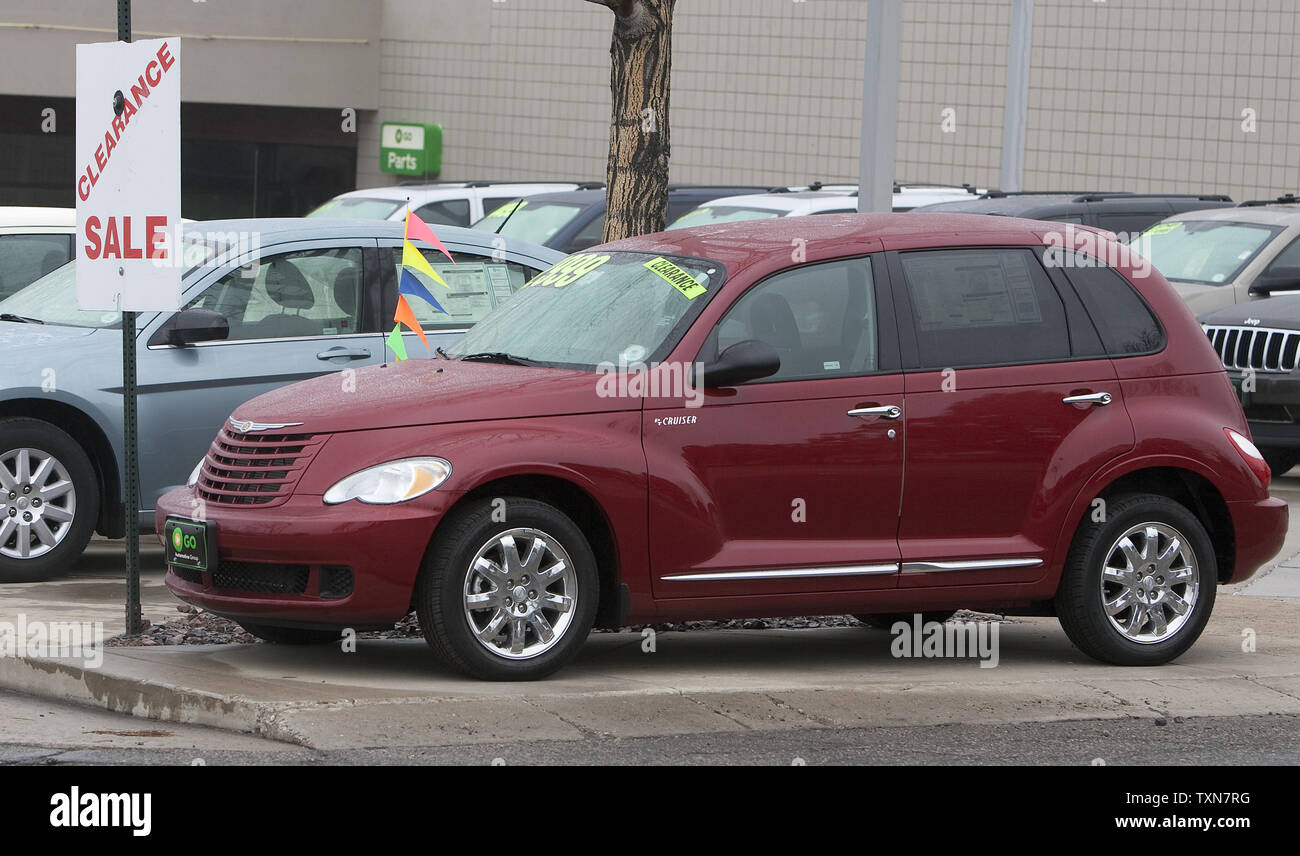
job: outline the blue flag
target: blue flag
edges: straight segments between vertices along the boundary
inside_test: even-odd
[[[399,293],[413,295],[419,297],[444,314],[449,314],[412,272],[403,267],[399,282]]]

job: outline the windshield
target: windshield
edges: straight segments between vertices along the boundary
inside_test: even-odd
[[[663,360],[724,280],[725,272],[719,264],[700,259],[625,251],[573,254],[532,279],[523,289],[480,321],[449,350],[453,358],[476,354],[507,354],[517,359],[551,366],[594,369],[603,364],[622,365]]]
[[[769,209],[745,206],[701,206],[683,215],[666,227],[666,230],[695,226],[722,223],[775,218],[781,216],[782,212]]]
[[[494,210],[471,226],[475,229],[496,233],[536,244],[544,244],[569,223],[588,206],[574,203],[548,202],[525,199],[521,201],[507,203]]]
[[[1216,220],[1190,220],[1159,223],[1129,242],[1128,246],[1150,261],[1163,276],[1172,281],[1211,285],[1220,285],[1232,281],[1238,274],[1282,228],[1277,226]]]
[[[78,327],[105,328],[120,324],[120,312],[102,310],[84,311],[76,308],[76,260],[67,263],[0,302],[0,314],[10,314],[38,320],[44,323]]]
[[[406,203],[404,201],[378,198],[346,197],[329,200],[306,215],[310,217],[321,217],[339,219],[363,219],[386,220]]]

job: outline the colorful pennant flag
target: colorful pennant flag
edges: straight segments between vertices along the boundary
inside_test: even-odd
[[[429,344],[423,330],[405,297],[399,294],[394,320],[400,325],[404,325],[415,332],[429,351]]]
[[[409,241],[402,241],[402,267],[414,268],[440,285],[444,288],[451,288],[441,278],[438,273],[420,251]]]
[[[408,209],[405,228],[404,237],[407,240],[413,239],[425,241],[439,250],[455,265],[455,260],[436,236],[430,227],[416,215]]]
[[[448,314],[445,309],[434,297],[419,279],[407,269],[403,268],[399,278],[399,294],[408,294],[419,297],[429,303],[439,311]]]
[[[399,361],[407,359],[407,354],[401,334],[401,325],[397,324],[387,338],[386,342],[388,347],[392,350]]]

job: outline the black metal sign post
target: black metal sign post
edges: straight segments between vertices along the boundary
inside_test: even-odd
[[[124,472],[126,561],[126,634],[138,634],[144,630],[140,600],[139,563],[139,495],[136,362],[136,312],[123,309],[121,313],[123,342]],[[117,0],[118,13],[117,36],[119,41],[130,42],[132,37],[130,0]]]

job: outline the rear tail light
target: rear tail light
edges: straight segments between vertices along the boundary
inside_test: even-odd
[[[1271,473],[1270,467],[1258,449],[1249,438],[1230,428],[1224,428],[1224,433],[1259,480],[1266,489],[1270,483]]]

